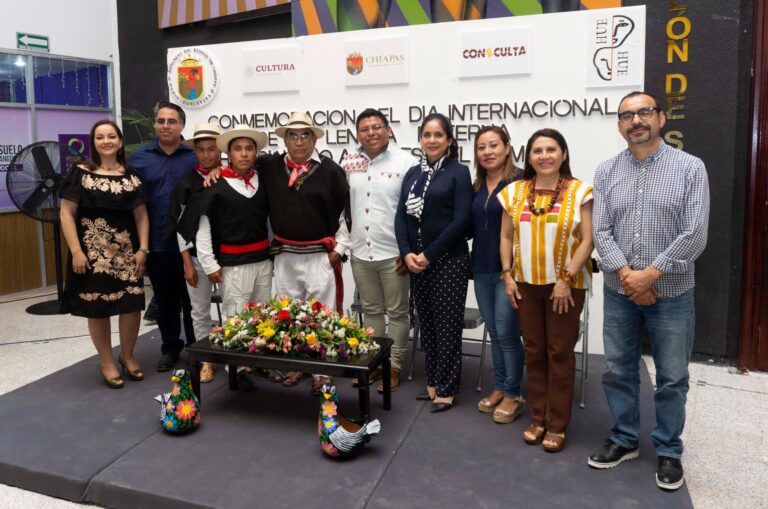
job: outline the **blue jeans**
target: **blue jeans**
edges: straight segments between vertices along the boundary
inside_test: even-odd
[[[502,391],[509,397],[515,397],[520,396],[520,388],[524,364],[524,352],[521,341],[517,314],[510,304],[504,292],[504,284],[499,278],[498,273],[474,273],[474,288],[480,311],[485,321],[486,327],[491,339],[491,348],[495,377],[495,389]]]
[[[640,429],[639,398],[640,383],[639,370],[641,355],[642,330],[647,328],[651,341],[652,353],[656,370],[656,389],[654,395],[656,419],[656,426],[651,435],[657,455],[680,458],[683,452],[683,444],[680,438],[685,422],[685,406],[689,384],[688,364],[691,356],[695,324],[694,293],[692,289],[676,297],[660,297],[652,306],[638,306],[628,298],[605,286],[604,291],[604,316],[603,333],[607,368],[603,376],[603,386],[614,421],[611,440],[626,448],[637,448]]]

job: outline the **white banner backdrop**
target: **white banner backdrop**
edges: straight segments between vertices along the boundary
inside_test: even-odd
[[[213,122],[226,129],[239,122],[270,133],[268,151],[285,150],[281,140],[274,133],[275,128],[286,121],[291,111],[306,110],[326,133],[316,148],[337,161],[356,146],[355,115],[367,107],[379,108],[389,119],[398,146],[419,156],[418,128],[423,117],[435,110],[451,117],[463,162],[472,168],[474,135],[482,126],[496,124],[510,133],[518,165],[522,166],[525,143],[532,132],[545,127],[558,129],[568,141],[572,169],[576,177],[591,183],[596,165],[627,147],[617,131],[617,103],[626,93],[644,87],[645,6],[446,23],[329,34],[287,39],[199,46],[215,58],[219,80],[216,95],[204,106],[188,111],[184,136],[190,136],[196,122]],[[602,276],[594,278],[590,325],[592,336],[590,351],[602,353]],[[253,80],[256,67],[287,73],[287,92],[275,91],[272,83],[259,94]],[[261,51],[298,44],[298,60],[283,52],[284,58],[257,58]],[[596,52],[619,43],[631,53],[609,55],[603,68],[595,67]],[[467,55],[485,59],[474,77],[467,77]],[[351,302],[354,286],[350,270],[345,270],[345,305]],[[604,81],[598,73],[609,68],[619,79]],[[180,53],[190,48],[168,49],[168,64]],[[509,67],[504,60],[526,59],[528,63]],[[470,286],[469,306],[477,306]],[[492,76],[495,64],[499,73]]]

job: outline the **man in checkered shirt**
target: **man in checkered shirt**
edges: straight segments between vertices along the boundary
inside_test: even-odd
[[[684,427],[686,397],[689,385],[688,365],[692,349],[695,324],[694,303],[694,262],[706,247],[709,211],[709,191],[706,171],[702,160],[665,144],[659,137],[666,118],[655,97],[643,92],[632,92],[623,98],[618,109],[618,127],[629,148],[597,166],[594,183],[593,237],[605,276],[603,333],[607,368],[603,376],[603,386],[614,421],[610,436],[599,451],[589,457],[588,464],[595,468],[611,468],[638,456],[639,423],[639,369],[643,328],[649,333],[656,372],[655,408],[657,424],[651,435],[658,458],[656,484],[664,490],[677,490],[684,482],[682,463],[683,444],[680,436]]]

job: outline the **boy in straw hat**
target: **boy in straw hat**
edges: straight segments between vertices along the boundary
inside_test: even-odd
[[[198,161],[194,168],[177,183],[172,193],[167,218],[167,235],[176,234],[184,268],[184,275],[192,308],[191,313],[196,340],[207,338],[211,328],[211,285],[198,259],[195,247],[192,242],[186,242],[180,234],[176,233],[176,225],[192,195],[203,187],[204,181],[210,171],[220,167],[220,152],[216,146],[216,139],[221,133],[221,129],[216,125],[205,123],[197,123],[194,129],[193,136],[182,143],[194,150]],[[215,365],[211,363],[203,363],[199,379],[203,383],[211,382],[215,375]]]
[[[200,263],[210,282],[221,284],[223,288],[222,296],[224,312],[229,317],[241,310],[249,302],[263,302],[272,297],[272,263],[270,259],[267,225],[267,202],[266,193],[254,168],[257,154],[267,143],[266,133],[250,129],[247,125],[236,125],[233,129],[218,136],[216,140],[217,151],[227,152],[229,164],[221,170],[221,178],[209,188],[203,189],[192,197],[179,224],[179,231],[186,240],[195,240]]]
[[[276,134],[284,140],[287,153],[270,155],[259,160],[260,176],[269,196],[271,225],[273,232],[271,252],[274,256],[276,294],[294,298],[315,299],[340,311],[343,299],[343,282],[341,278],[342,256],[348,246],[348,224],[345,213],[348,209],[349,191],[344,172],[332,159],[319,155],[315,149],[316,140],[323,137],[324,131],[314,125],[310,116],[302,112],[293,112],[285,126],[276,129]],[[322,384],[330,382],[329,378],[315,375],[312,394],[319,394]],[[283,383],[288,386],[297,384],[305,375],[290,372]]]

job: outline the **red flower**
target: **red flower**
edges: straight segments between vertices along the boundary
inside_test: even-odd
[[[322,302],[316,301],[312,304],[312,310],[315,312],[317,312],[321,310],[323,306]]]
[[[290,319],[290,310],[279,310],[277,316],[279,321],[289,321]]]

